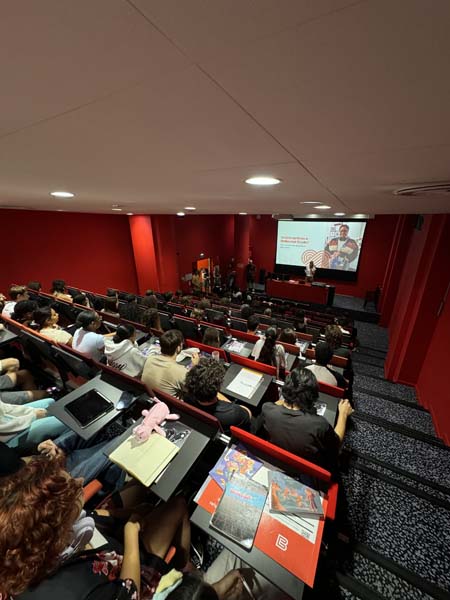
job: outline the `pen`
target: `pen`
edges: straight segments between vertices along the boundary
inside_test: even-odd
[[[244,577],[241,574],[241,578],[243,585],[243,586],[246,591],[251,599],[252,600],[256,600],[256,599],[250,587]]]

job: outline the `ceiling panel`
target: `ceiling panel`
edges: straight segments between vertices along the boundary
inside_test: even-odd
[[[46,119],[122,89],[138,81],[152,79],[187,66],[188,60],[160,33],[147,22],[128,4],[122,0],[94,0],[74,2],[70,0],[40,0],[36,3],[25,0],[5,0],[1,2],[0,37],[3,49],[0,55],[0,74],[2,85],[0,100],[0,136],[41,120]]]

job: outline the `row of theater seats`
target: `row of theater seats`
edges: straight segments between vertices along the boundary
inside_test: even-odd
[[[144,384],[106,365],[88,358],[67,345],[54,342],[35,331],[6,317],[0,317],[7,329],[18,336],[18,340],[25,357],[31,361],[35,369],[40,370],[45,377],[54,376],[56,383],[61,383],[67,392],[81,385],[101,373],[112,374],[132,386],[140,385],[145,390]],[[327,514],[328,518],[334,518],[337,499],[337,485],[331,482],[331,474],[317,466],[291,454],[245,432],[239,432],[239,436],[243,437],[257,446],[271,448],[271,452],[278,452],[288,464],[295,465],[303,472],[317,477],[330,484],[328,488],[329,506]],[[233,354],[218,350],[222,359],[244,367],[253,369],[272,376],[267,401],[273,401],[278,399],[280,382],[275,380],[276,371],[274,367]],[[33,294],[39,304],[52,304],[60,314],[65,316],[66,325],[72,325],[79,311],[86,310],[84,306],[74,305],[41,292]],[[155,394],[175,410],[179,409],[181,401],[160,390],[147,390],[151,396]],[[336,398],[344,398],[344,390],[319,382],[320,392]],[[186,342],[186,347],[197,347],[209,355],[218,349],[188,338]],[[212,416],[195,407],[184,405],[182,410],[191,412],[196,418],[210,420]],[[244,340],[255,342],[260,338],[244,332],[231,330],[232,333]],[[99,488],[98,482],[93,482],[86,491],[86,497],[92,496]],[[161,335],[156,331],[145,332],[145,328],[140,323],[132,323],[136,328],[146,334]],[[299,347],[285,343],[286,351],[299,354]],[[117,324],[124,319],[108,315],[107,320]],[[340,366],[345,366],[347,360],[340,357],[334,357]],[[307,334],[298,334],[302,340],[313,341]],[[312,348],[307,350],[307,355],[312,359],[314,351]],[[203,324],[211,327],[210,323]]]

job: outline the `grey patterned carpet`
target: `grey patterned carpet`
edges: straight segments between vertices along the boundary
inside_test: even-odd
[[[341,486],[344,508],[336,524],[337,540],[325,559],[314,591],[308,591],[305,597],[371,600],[384,599],[450,600],[450,450],[436,436],[430,414],[418,406],[414,389],[384,380],[384,360],[388,345],[387,331],[375,325],[357,322],[360,348],[354,353],[355,387],[354,397],[355,409],[354,426],[347,432],[344,448]]]

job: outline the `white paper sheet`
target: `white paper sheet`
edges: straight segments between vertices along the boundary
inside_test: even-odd
[[[248,399],[252,397],[261,381],[263,380],[263,375],[254,371],[247,369],[241,369],[241,370],[227,387],[227,390]]]

